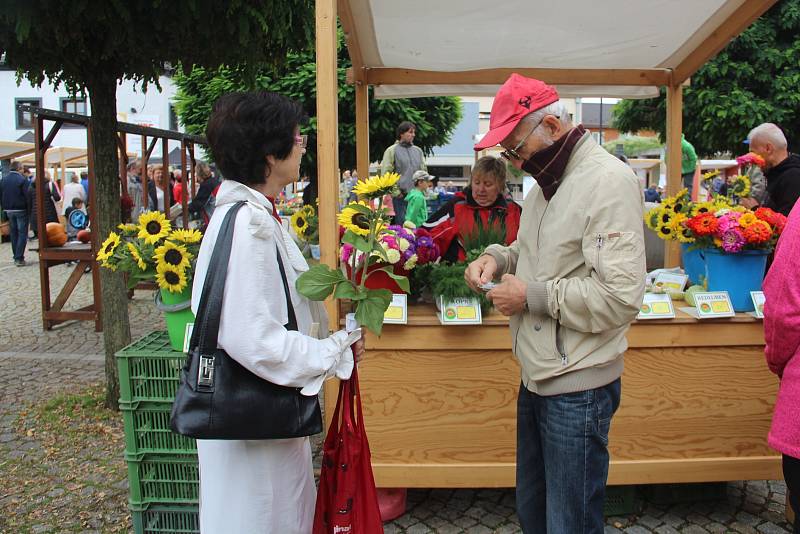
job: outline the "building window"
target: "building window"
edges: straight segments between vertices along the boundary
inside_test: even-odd
[[[60,98],[60,108],[62,112],[84,115],[87,115],[87,103],[85,97],[69,97],[69,98]],[[66,122],[61,126],[64,128],[84,128],[84,126],[79,124],[67,123]]]
[[[174,131],[179,131],[179,125],[177,116],[174,105],[169,104],[169,130]]]
[[[21,98],[19,99],[15,99],[16,121],[16,129],[34,129],[33,120],[33,116],[30,112],[21,110],[16,107],[19,105],[28,105],[41,107],[42,103],[41,98]]]

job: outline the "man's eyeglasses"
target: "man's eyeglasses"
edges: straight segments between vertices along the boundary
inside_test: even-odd
[[[307,147],[308,135],[296,135],[295,138],[295,144],[299,146],[301,148],[305,148]]]
[[[510,161],[513,159],[518,160],[524,159],[519,155],[518,151],[524,144],[527,140],[540,125],[547,116],[548,115],[544,115],[538,122],[520,142],[512,149],[506,149],[501,152],[501,156]],[[560,116],[554,115],[556,118],[560,119]]]

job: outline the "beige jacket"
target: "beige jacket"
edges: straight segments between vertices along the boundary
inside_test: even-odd
[[[530,391],[547,396],[602,387],[622,375],[623,355],[627,347],[626,332],[639,311],[643,299],[646,269],[642,219],[643,195],[639,180],[627,166],[602,148],[587,133],[577,144],[568,163],[557,193],[547,202],[536,184],[525,199],[517,240],[511,246],[492,245],[486,250],[498,263],[498,277],[510,272],[528,284],[527,310],[510,319],[513,349],[522,366],[522,381]]]

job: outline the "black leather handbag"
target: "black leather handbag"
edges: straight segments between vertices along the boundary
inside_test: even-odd
[[[299,388],[276,385],[253,374],[217,346],[218,333],[228,261],[230,256],[236,214],[245,202],[237,202],[225,215],[212,253],[192,334],[186,363],[181,372],[181,380],[171,412],[170,427],[176,433],[200,439],[281,439],[308,436],[322,431],[322,418],[318,396],[302,396]],[[288,311],[287,330],[297,330],[297,323],[279,250],[276,250]]]

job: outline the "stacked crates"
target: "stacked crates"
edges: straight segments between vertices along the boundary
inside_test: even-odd
[[[125,456],[127,461],[130,490],[129,500],[135,534],[174,533],[187,534],[199,533],[198,510],[199,474],[195,440],[173,433],[169,426],[171,407],[180,381],[180,371],[186,361],[186,354],[172,350],[167,332],[158,331],[147,335],[123,349],[116,354],[120,383],[120,409],[123,415],[125,438]]]

